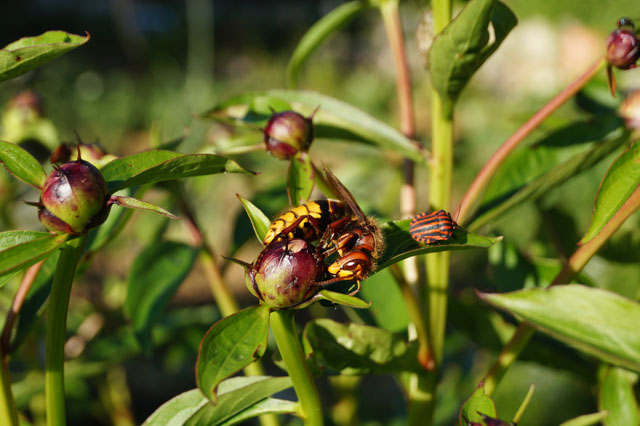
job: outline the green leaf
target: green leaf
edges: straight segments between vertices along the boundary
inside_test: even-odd
[[[477,229],[513,208],[527,201],[537,199],[552,189],[574,177],[580,173],[591,168],[627,141],[629,137],[629,133],[621,127],[617,127],[609,132],[605,138],[593,144],[590,148],[572,156],[547,172],[529,181],[524,185],[515,187],[512,191],[504,192],[502,196],[496,197],[483,203],[472,221],[471,229]],[[514,173],[519,173],[515,168]]]
[[[56,234],[27,231],[9,231],[0,233],[0,276],[28,267],[44,258],[63,244],[69,236],[68,234]]]
[[[286,377],[274,377],[255,376],[251,377],[239,377],[228,379],[220,384],[219,399],[217,406],[212,405],[199,389],[194,389],[181,394],[164,403],[144,422],[142,426],[162,426],[231,425],[238,421],[250,418],[261,414],[277,412],[282,413],[289,412],[293,408],[297,407],[297,403],[267,398],[271,395],[292,386],[290,379]]]
[[[296,206],[304,203],[308,201],[314,186],[314,169],[309,155],[305,153],[301,153],[290,160],[290,165],[288,171],[287,190],[291,206]]]
[[[496,418],[497,415],[495,405],[493,401],[485,392],[483,382],[479,385],[461,407],[459,415],[459,422],[461,426],[467,426],[467,421],[472,422],[476,422],[482,424],[483,419],[479,413],[481,413],[492,418]]]
[[[155,242],[140,253],[134,262],[127,281],[127,294],[124,309],[129,318],[136,336],[146,352],[150,352],[151,348],[150,332],[153,326],[163,314],[166,307],[172,296],[191,270],[200,249],[180,243],[165,241]]]
[[[640,143],[635,143],[616,159],[610,167],[601,184],[595,203],[592,220],[589,228],[585,235],[579,243],[584,244],[599,234],[609,221],[622,206],[640,183]]]
[[[120,196],[115,196],[111,198],[117,205],[128,208],[133,209],[144,210],[160,214],[170,218],[171,219],[180,219],[182,217],[176,216],[164,209],[156,205],[149,203],[143,201],[132,197]]]
[[[363,317],[367,324],[376,325],[384,329],[394,332],[400,332],[406,330],[409,323],[409,316],[406,308],[405,301],[399,286],[396,283],[388,268],[375,273],[362,282],[362,288],[358,295],[365,300],[370,301],[371,305],[369,309],[355,311],[359,316]]]
[[[640,323],[640,304],[609,291],[577,285],[555,286],[545,289],[531,289],[502,294],[477,293],[479,297],[497,308],[507,311],[521,319],[526,320],[541,331],[567,344],[610,363],[634,370],[640,371],[640,336],[637,332],[636,324]]]
[[[616,367],[608,366],[603,369],[599,390],[598,407],[600,411],[607,411],[609,414],[603,422],[605,426],[613,426],[636,425],[640,424],[640,419],[638,413],[638,406],[634,391],[634,387],[638,380],[638,375],[626,370]]]
[[[231,120],[257,129],[265,124],[272,113],[268,110],[255,111],[253,106],[256,99],[266,99],[265,103],[269,105],[279,101],[289,102],[296,111],[303,114],[310,115],[319,105],[319,109],[313,117],[315,140],[327,137],[352,140],[373,144],[418,162],[426,164],[424,149],[418,144],[405,136],[401,132],[355,107],[336,99],[320,93],[311,91],[270,90],[261,92],[252,92],[237,96],[225,101],[203,114],[202,116],[227,121]]]
[[[368,8],[370,5],[363,1],[349,1],[337,7],[325,15],[318,21],[312,25],[300,40],[291,58],[287,67],[287,80],[288,86],[293,88],[297,87],[300,70],[302,66],[319,46],[332,35],[362,12]]]
[[[407,342],[402,334],[397,334],[375,327],[353,323],[342,324],[329,319],[318,319],[307,323],[303,335],[303,346],[308,359],[318,368],[336,371],[346,374],[390,373],[411,372],[424,373],[424,368],[417,362],[418,346],[417,341]]]
[[[602,412],[598,412],[579,416],[561,423],[559,426],[588,426],[601,424],[602,420],[606,419],[609,413],[605,411],[600,411]]]
[[[225,379],[260,358],[266,350],[269,324],[269,309],[265,304],[247,308],[239,312],[224,318],[214,324],[205,335],[202,340],[196,365],[196,377],[198,386],[207,397],[215,404],[217,400],[218,385]]]
[[[274,398],[267,398],[261,401],[260,401],[236,415],[221,423],[220,426],[229,426],[238,424],[252,418],[265,414],[294,414],[298,412],[300,406],[298,402]]]
[[[11,174],[22,181],[37,188],[42,188],[45,182],[47,176],[43,168],[34,157],[25,150],[17,145],[12,143],[0,140],[0,160]]]
[[[351,296],[347,294],[332,291],[328,290],[320,290],[317,295],[312,298],[311,303],[320,300],[325,300],[333,303],[350,307],[358,309],[366,309],[370,307],[371,303],[365,301],[357,297]],[[304,306],[304,304],[300,306]]]
[[[506,5],[495,0],[470,0],[460,13],[436,36],[428,53],[431,82],[440,95],[443,101],[445,112],[450,113],[454,104],[471,77],[498,47],[517,23],[516,17]],[[494,39],[491,44],[488,28],[491,23],[494,29]]]
[[[236,194],[236,195],[242,204],[250,220],[255,233],[261,243],[268,232],[271,222],[268,218],[259,208],[249,201]]]
[[[253,173],[244,169],[232,160],[212,154],[183,154],[167,151],[154,150],[116,159],[104,166],[101,170],[106,181],[109,194],[122,189],[145,184],[197,176],[221,173]]]
[[[16,77],[44,64],[73,49],[86,43],[90,37],[88,33],[84,36],[75,35],[62,31],[48,31],[38,36],[32,37],[24,37],[6,46],[0,50],[0,81],[2,81]]]
[[[386,248],[378,261],[379,265],[377,271],[409,257],[429,253],[477,248],[487,248],[502,240],[502,237],[487,237],[467,232],[462,229],[456,229],[450,239],[445,241],[430,245],[424,245],[419,243],[411,238],[409,231],[410,220],[406,219],[384,223],[380,227],[384,235]]]

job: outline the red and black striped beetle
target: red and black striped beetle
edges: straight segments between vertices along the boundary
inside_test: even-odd
[[[413,239],[422,244],[429,245],[439,241],[444,241],[449,239],[452,235],[454,229],[458,228],[457,224],[451,217],[449,213],[442,209],[434,212],[423,212],[417,215],[411,220],[409,232]]]

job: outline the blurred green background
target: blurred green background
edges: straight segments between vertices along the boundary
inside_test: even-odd
[[[313,23],[342,2],[334,1],[136,1],[9,0],[3,3],[0,44],[54,29],[91,34],[90,42],[42,68],[0,85],[0,104],[4,104],[22,90],[29,89],[41,96],[45,116],[54,122],[60,141],[75,142],[77,133],[85,142],[98,141],[109,151],[119,156],[150,148],[154,140],[164,142],[184,137],[180,150],[214,152],[235,145],[228,128],[195,117],[224,98],[245,91],[285,87],[285,66],[299,39]],[[218,316],[201,270],[196,269],[174,298],[170,310],[154,334],[154,354],[141,355],[121,313],[128,270],[138,251],[169,225],[169,236],[185,239],[181,224],[166,224],[164,219],[135,216],[120,239],[96,257],[74,290],[69,321],[72,335],[83,336],[82,325],[97,327],[73,358],[69,383],[69,424],[139,424],[166,399],[195,386],[193,368],[200,338]],[[507,136],[602,53],[606,37],[621,16],[640,17],[640,8],[635,0],[606,1],[506,0],[520,22],[498,51],[474,77],[457,110],[453,208],[485,160]],[[318,50],[304,69],[300,85],[349,102],[386,122],[397,125],[393,68],[381,19],[373,9],[349,25]],[[286,208],[286,164],[259,152],[237,156],[242,165],[262,173],[261,177],[219,176],[192,179],[187,185],[211,244],[222,254],[230,253],[239,234],[251,233],[234,193],[248,197],[272,215]],[[523,361],[510,371],[496,396],[499,414],[512,415],[532,381],[539,389],[521,425],[551,425],[595,409],[593,374],[580,359],[573,370],[559,374],[551,367]],[[505,235],[508,242],[531,258],[566,256],[545,244],[545,218],[570,217],[566,240],[576,241],[588,225],[595,192],[610,160],[562,186],[540,202],[516,208],[488,232]],[[400,160],[369,147],[317,140],[311,149],[312,156],[333,166],[366,210],[386,219],[399,219],[398,193],[401,183]],[[458,410],[496,354],[479,348],[452,323],[438,415],[441,424],[451,424]],[[42,320],[13,359],[11,364],[20,408],[28,408],[35,425],[42,422],[41,374],[43,351]],[[403,424],[404,406],[400,389],[390,377],[367,377],[360,385],[359,419],[366,425]],[[429,146],[429,81],[413,34],[427,5],[414,0],[401,5],[414,86],[414,98],[419,139]],[[494,288],[485,252],[471,252],[453,255],[453,293],[464,295],[473,287]],[[640,270],[600,257],[588,265],[587,272],[602,285],[637,298]],[[584,114],[572,103],[544,123],[531,140]],[[240,268],[231,266],[224,271],[244,306],[253,303],[243,284]],[[21,229],[41,229],[31,208],[19,206],[14,225]],[[418,209],[426,209],[427,170],[417,170]],[[619,75],[618,84],[625,89],[640,86],[640,70]],[[3,310],[8,308],[17,285],[14,281],[0,291]],[[245,245],[236,256],[250,262],[258,251],[257,243]],[[340,400],[323,381],[327,409]],[[345,319],[341,312],[313,309],[311,314]],[[592,85],[593,94],[606,92],[604,76]],[[160,190],[149,195],[161,204],[166,197]],[[249,135],[249,142],[258,143],[262,137],[258,131]],[[637,229],[637,218],[624,226]]]

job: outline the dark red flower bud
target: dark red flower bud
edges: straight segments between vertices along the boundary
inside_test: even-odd
[[[313,132],[312,117],[305,117],[293,111],[282,111],[284,112],[274,113],[269,120],[264,130],[264,139],[268,152],[280,159],[288,159],[292,157],[300,151],[307,151],[313,139]]]
[[[315,246],[301,239],[292,239],[273,243],[265,247],[251,267],[247,270],[246,281],[249,290],[264,303],[274,308],[287,308],[304,302],[314,295],[318,288],[315,283],[322,280],[324,272],[323,264]]]
[[[607,41],[606,58],[608,63],[620,69],[627,69],[635,67],[637,62],[640,57],[640,42],[632,30],[625,27],[626,28],[619,28],[611,33]]]
[[[42,189],[39,207],[39,219],[49,229],[55,232],[79,234],[104,222],[108,213],[106,183],[100,171],[93,165],[83,160],[79,160],[65,163],[59,166],[48,176]]]

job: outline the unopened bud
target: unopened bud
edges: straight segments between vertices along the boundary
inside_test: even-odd
[[[282,111],[284,112],[274,113],[269,120],[264,130],[264,139],[268,152],[280,159],[288,159],[294,156],[300,151],[307,151],[313,139],[313,130],[312,117],[305,117],[293,111]]]

